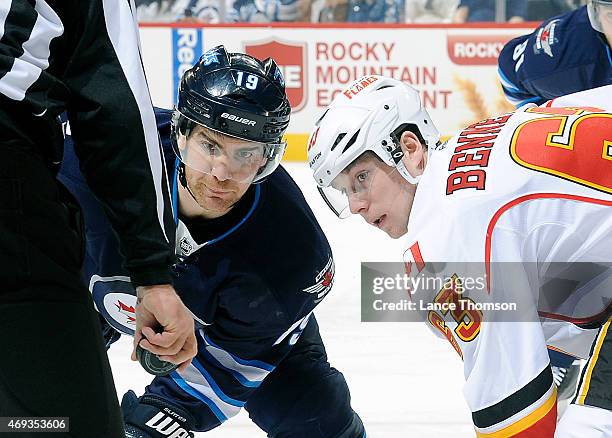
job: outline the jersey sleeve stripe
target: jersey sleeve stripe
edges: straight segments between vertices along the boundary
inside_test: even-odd
[[[191,395],[207,404],[213,411],[219,420],[223,421],[238,414],[244,403],[240,401],[233,399],[224,394],[212,378],[201,365],[198,367],[197,360],[194,359],[185,372],[181,374],[174,372],[171,375],[174,382]],[[218,413],[222,413],[221,417]]]
[[[542,98],[538,96],[534,97],[520,100],[518,99],[513,99],[517,101],[517,102],[513,104],[518,108],[519,108],[529,103],[540,103],[542,100]],[[509,96],[506,97],[510,100]]]
[[[599,313],[587,317],[575,318],[565,315],[560,315],[549,312],[537,311],[540,317],[544,318],[569,322],[583,329],[598,329],[606,319],[608,315],[612,314],[612,302]]]
[[[500,80],[501,83],[504,88],[512,92],[519,93],[522,91],[508,79],[508,78],[499,67],[498,69],[498,73]]]
[[[225,422],[228,418],[224,414],[211,399],[200,393],[190,386],[187,383],[176,371],[171,374],[173,380],[181,389],[194,398],[198,400],[207,405],[220,422]]]
[[[205,358],[208,363],[215,367],[228,373],[237,381],[243,386],[249,388],[256,388],[261,385],[262,381],[252,381],[247,379],[243,375],[236,371],[225,366],[221,363],[213,356],[206,350],[200,350],[201,357]]]
[[[38,79],[43,71],[49,67],[50,48],[51,40],[62,35],[65,29],[59,17],[52,8],[43,1],[38,0],[35,5],[36,19],[29,35],[22,45],[22,53],[19,58],[15,58],[10,69],[0,79],[0,93],[16,101],[22,101],[25,97],[27,91]],[[26,24],[25,28],[29,28]]]
[[[538,103],[544,100],[538,96],[532,96],[523,92],[519,90],[513,91],[515,90],[509,89],[502,81],[502,87],[506,98],[509,102],[517,107],[517,108],[527,103],[532,103],[530,102]]]
[[[553,383],[553,378],[551,370],[548,365],[545,369],[529,383],[513,394],[496,404],[472,413],[473,423],[479,429],[485,429],[503,422],[534,405],[548,393]]]
[[[504,438],[509,437],[532,438],[552,438],[555,430],[557,413],[556,404],[557,406],[557,392],[556,387],[552,384],[543,404],[526,416],[502,429],[489,433],[485,433],[477,430],[477,438]]]
[[[193,376],[195,377],[194,381],[199,382],[206,382],[207,386],[211,388],[216,396],[225,403],[229,405],[241,408],[245,403],[245,402],[232,398],[226,395],[213,378],[205,368],[195,357],[192,361],[193,366],[199,371],[199,375],[194,373]],[[204,379],[204,380],[201,379],[200,374]]]
[[[138,107],[145,139],[147,155],[155,189],[156,203],[159,226],[167,242],[170,241],[166,233],[164,218],[165,203],[163,193],[169,193],[168,181],[164,177],[164,169],[159,138],[156,126],[156,121],[139,52],[135,55],[132,47],[139,47],[138,31],[128,2],[117,2],[113,0],[103,0],[103,6],[108,37],[111,42],[124,74]]]
[[[231,355],[223,350],[218,350],[207,345],[204,349],[200,349],[200,353],[215,367],[223,370],[231,374],[238,382],[244,386],[251,388],[260,386],[262,382],[270,372],[260,370],[253,367],[243,366],[237,363],[231,359]]]
[[[257,368],[267,371],[268,373],[273,371],[275,368],[275,366],[269,364],[258,360],[248,360],[242,359],[235,355],[225,350],[219,346],[214,343],[209,337],[205,335],[203,330],[200,330],[199,333],[204,340],[207,345],[219,350],[225,353],[238,365]]]
[[[508,101],[517,108],[518,108],[521,106],[522,106],[523,99],[519,98],[512,97],[504,88],[505,94],[505,96]]]
[[[579,389],[575,398],[575,404],[581,405],[585,405],[585,400],[589,394],[590,385],[593,371],[597,365],[602,347],[612,320],[612,317],[602,326],[594,344],[593,352],[583,372],[582,382],[579,386]]]

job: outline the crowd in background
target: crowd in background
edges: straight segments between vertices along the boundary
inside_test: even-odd
[[[353,22],[402,23],[455,23],[497,21],[519,22],[524,21],[540,21],[550,17],[573,9],[582,5],[585,0],[505,0],[505,3],[494,0],[136,0],[138,17],[141,22],[170,22],[219,23],[316,22]]]

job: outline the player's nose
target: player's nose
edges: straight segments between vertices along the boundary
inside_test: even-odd
[[[359,214],[363,216],[367,211],[368,205],[369,207],[369,202],[365,198],[355,195],[349,196],[349,208],[352,214]]]
[[[220,181],[225,181],[231,179],[231,173],[230,168],[226,160],[222,159],[215,160],[214,165],[211,170],[211,175]]]

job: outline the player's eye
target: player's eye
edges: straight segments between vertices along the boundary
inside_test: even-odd
[[[369,175],[369,171],[362,171],[356,175],[356,179],[357,181],[360,185],[364,185],[367,181]]]
[[[255,155],[253,151],[251,150],[240,150],[242,151],[238,151],[236,155],[238,159],[243,160],[248,160],[254,158]]]
[[[207,142],[201,144],[203,150],[211,156],[215,156],[220,154],[221,150],[219,146],[213,143],[209,143]]]

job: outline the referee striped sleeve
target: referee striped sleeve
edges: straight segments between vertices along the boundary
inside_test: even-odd
[[[0,8],[0,13],[2,41],[2,47],[13,47],[13,53],[1,54],[15,59],[11,61],[0,62],[0,92],[13,100],[22,101],[30,88],[38,79],[43,71],[49,67],[50,47],[52,40],[62,35],[64,31],[64,27],[59,17],[55,12],[45,1],[39,0],[35,2],[34,9],[28,7],[27,2],[14,0],[9,4],[5,1]]]
[[[163,192],[169,193],[169,188],[167,180],[164,175],[163,161],[153,108],[140,56],[135,56],[133,47],[140,47],[137,30],[130,5],[127,1],[103,0],[103,6],[108,35],[116,53],[117,57],[137,104],[141,119],[142,128],[144,132],[147,154],[155,189],[157,218],[161,229],[167,242],[169,242],[164,222],[165,201]]]

